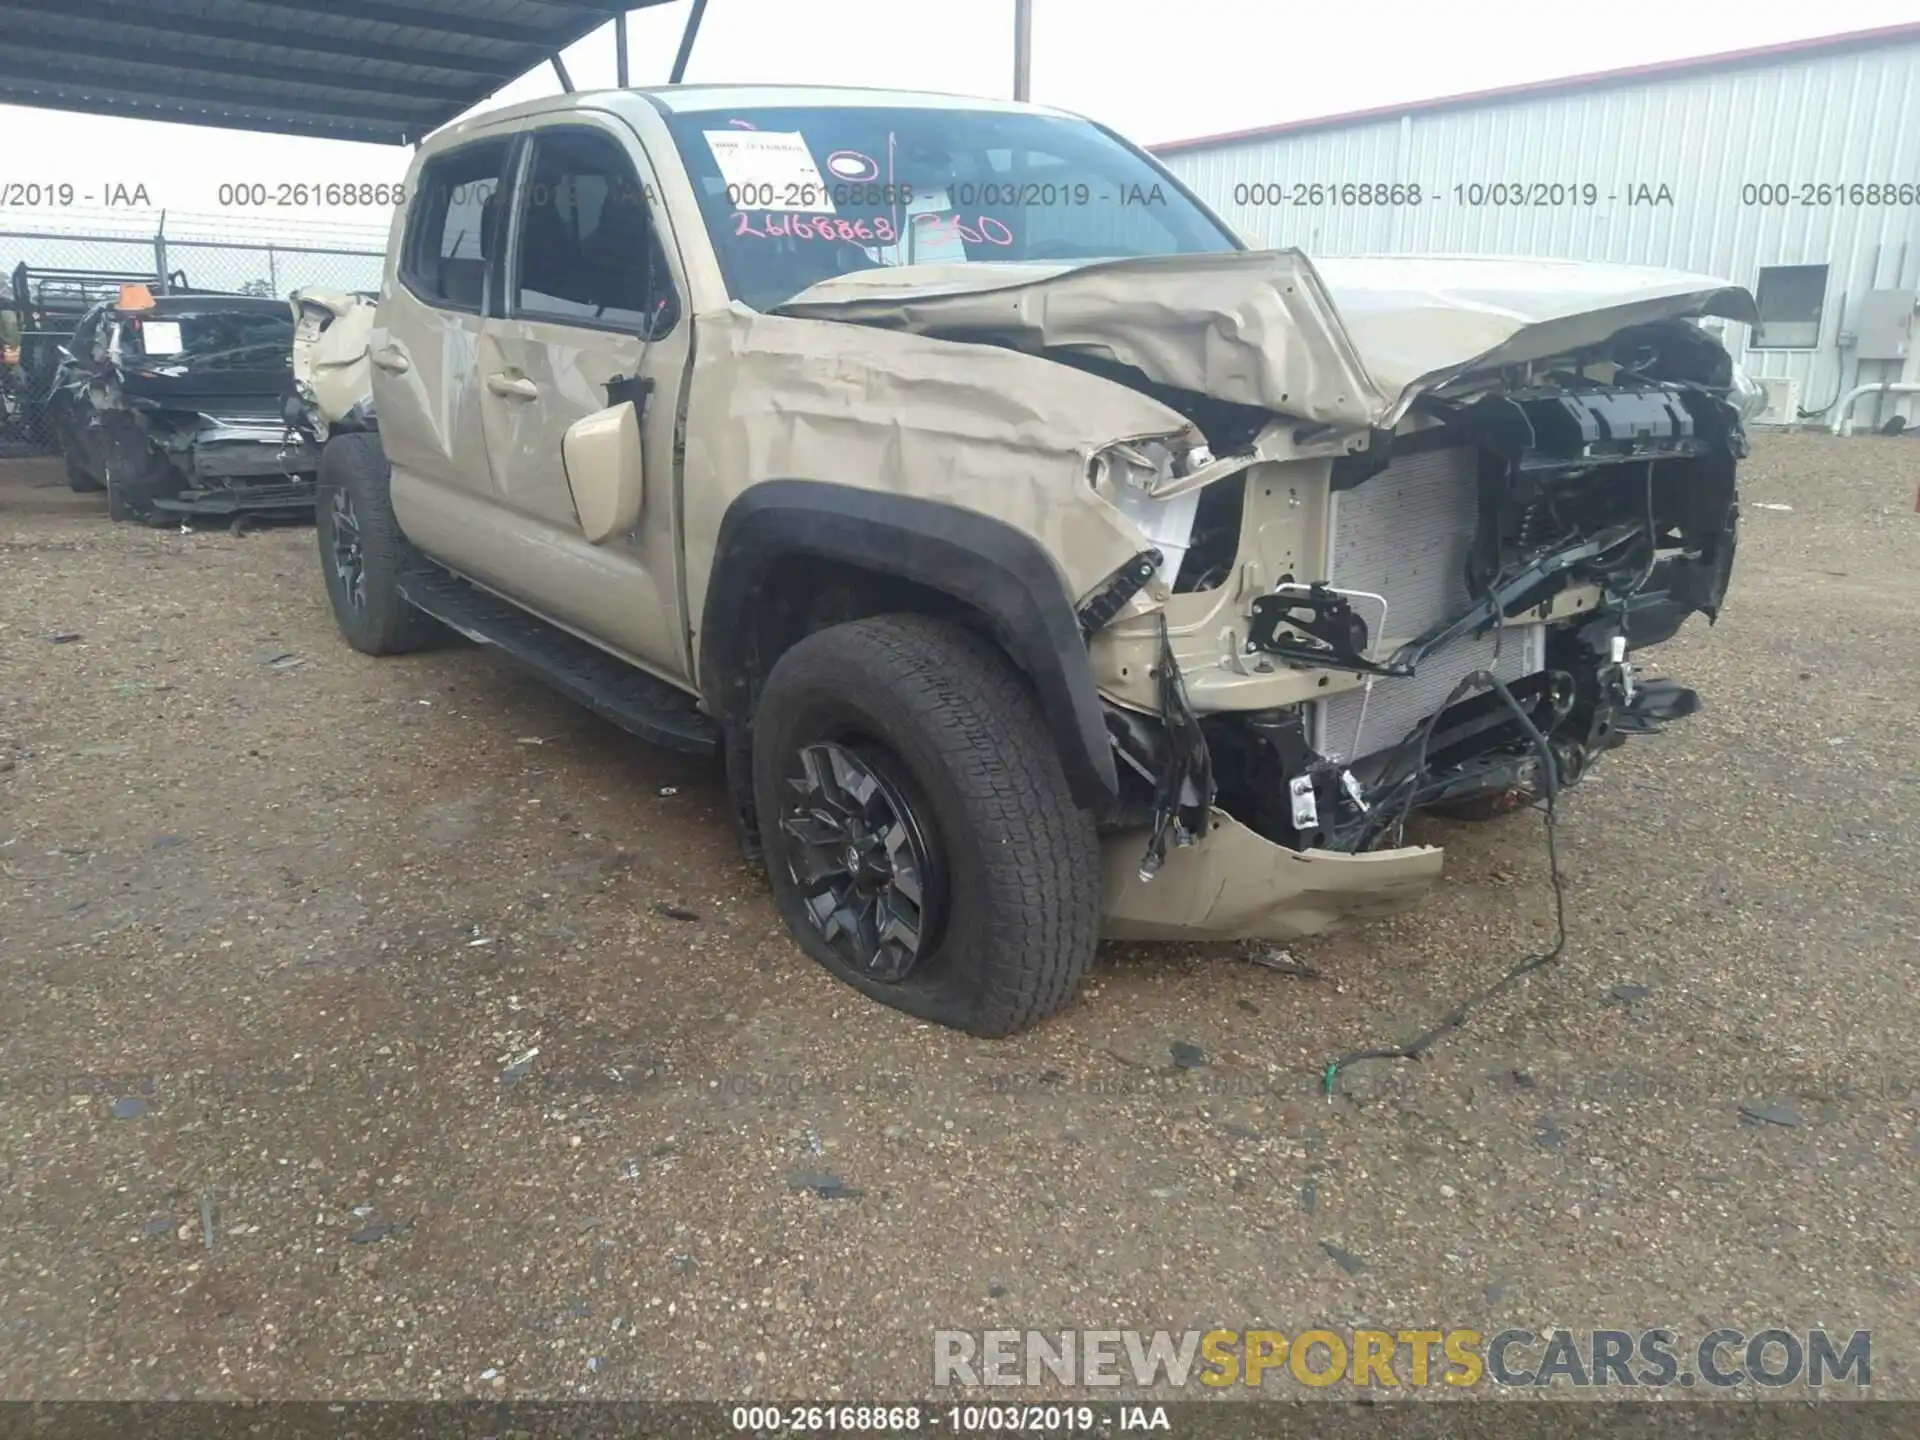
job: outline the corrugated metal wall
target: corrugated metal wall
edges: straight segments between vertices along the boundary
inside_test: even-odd
[[[1719,275],[1753,288],[1762,265],[1826,263],[1830,267],[1819,345],[1815,350],[1748,350],[1746,327],[1728,326],[1727,344],[1753,375],[1799,377],[1804,407],[1815,410],[1851,384],[1920,376],[1920,360],[1858,363],[1835,342],[1856,320],[1857,297],[1869,288],[1920,285],[1920,206],[1801,202],[1801,185],[1920,184],[1920,42],[1810,56],[1764,65],[1706,71],[1168,153],[1163,161],[1254,244],[1299,246],[1312,255],[1419,251],[1537,255],[1669,266]],[[1419,204],[1294,204],[1296,184],[1420,183]],[[1500,204],[1462,187],[1515,184],[1595,188],[1598,203]],[[1789,186],[1789,204],[1768,204],[1744,185]],[[1863,424],[1894,413],[1892,402],[1863,402],[1856,413]],[[1673,203],[1632,203],[1634,196],[1665,185]],[[1526,198],[1556,200],[1551,190]]]

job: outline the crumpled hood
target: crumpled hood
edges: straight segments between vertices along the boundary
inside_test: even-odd
[[[1601,340],[1626,327],[1668,318],[1714,316],[1754,325],[1760,317],[1748,291],[1714,277],[1672,269],[1555,259],[1488,256],[1357,256],[1322,259],[1316,268],[1332,295],[1342,322],[1378,383],[1392,390],[1429,390],[1460,374],[1550,357]]]
[[[921,265],[854,272],[812,286],[778,309],[787,315],[871,324],[954,338],[1067,351],[1132,367],[1160,383],[1321,423],[1390,428],[1417,396],[1466,373],[1538,359],[1604,340],[1627,326],[1678,317],[1714,315],[1749,324],[1759,318],[1749,292],[1715,278],[1672,270],[1559,260],[1466,256],[1352,257],[1311,262],[1299,250],[1270,250],[1097,262]]]

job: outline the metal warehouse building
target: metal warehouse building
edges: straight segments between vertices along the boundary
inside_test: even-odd
[[[1514,87],[1157,145],[1154,152],[1254,244],[1299,246],[1310,254],[1438,252],[1548,256],[1666,266],[1726,277],[1755,291],[1763,324],[1726,326],[1725,340],[1749,372],[1770,382],[1765,422],[1828,415],[1837,398],[1858,384],[1920,380],[1912,339],[1920,263],[1920,23]],[[1899,414],[1920,423],[1913,399],[1874,395],[1859,402],[1855,423],[1865,427]]]

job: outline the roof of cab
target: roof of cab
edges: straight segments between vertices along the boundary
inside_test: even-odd
[[[1024,102],[954,93],[867,87],[775,85],[682,85],[665,87],[648,87],[638,90],[663,108],[678,113],[698,113],[740,108],[766,108],[874,106],[896,108],[959,109],[1066,116],[1068,112]]]
[[[849,107],[870,106],[893,108],[948,109],[1031,114],[1070,119],[1082,118],[1060,109],[995,98],[936,92],[861,87],[770,85],[688,85],[586,90],[525,101],[476,114],[441,129],[422,142],[436,149],[455,139],[547,115],[590,109],[617,111],[644,103],[669,114],[700,114],[759,108]]]

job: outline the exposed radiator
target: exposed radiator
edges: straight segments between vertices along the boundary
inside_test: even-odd
[[[1465,567],[1476,523],[1477,489],[1474,451],[1463,447],[1407,455],[1356,487],[1330,496],[1328,583],[1337,590],[1369,592],[1386,600],[1385,626],[1378,600],[1353,598],[1354,609],[1367,621],[1375,645],[1370,658],[1383,659],[1395,646],[1466,610],[1473,602],[1466,585]],[[1322,754],[1347,763],[1399,743],[1439,706],[1463,675],[1485,668],[1509,682],[1544,668],[1545,625],[1536,624],[1456,642],[1423,662],[1414,677],[1377,677],[1369,694],[1362,687],[1314,704],[1313,743]]]

